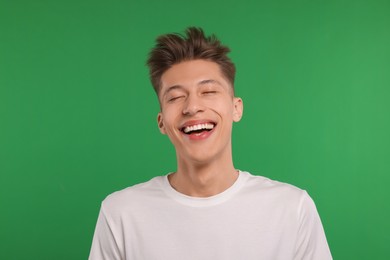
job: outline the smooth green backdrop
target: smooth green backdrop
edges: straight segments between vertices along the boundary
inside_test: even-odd
[[[185,27],[192,25],[203,27],[207,33],[216,33],[232,50],[231,56],[237,65],[236,90],[245,103],[244,119],[234,126],[233,147],[236,167],[256,174],[291,183],[308,191],[316,202],[335,259],[389,259],[390,205],[390,137],[390,2],[386,0],[325,1],[315,0],[234,1],[206,0],[189,1],[73,0],[0,0],[0,259],[10,260],[15,259],[63,260],[87,258],[100,203],[109,193],[151,178],[175,170],[175,153],[166,136],[160,135],[156,123],[158,103],[148,79],[145,60],[156,36],[163,33],[183,31]]]

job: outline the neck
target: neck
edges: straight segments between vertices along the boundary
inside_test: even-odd
[[[238,172],[234,167],[231,158],[228,162],[224,161],[223,162],[203,163],[190,163],[178,160],[178,170],[169,176],[170,185],[179,192],[189,196],[198,197],[209,197],[220,193],[232,186],[238,177]]]

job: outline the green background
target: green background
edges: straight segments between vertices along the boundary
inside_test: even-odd
[[[100,203],[109,193],[175,169],[175,155],[167,137],[160,135],[156,123],[158,103],[148,79],[146,57],[158,34],[181,31],[192,25],[203,27],[207,33],[216,33],[232,50],[231,56],[237,65],[236,93],[244,99],[245,109],[243,120],[234,126],[233,145],[235,164],[237,168],[292,184],[307,190],[315,200],[335,259],[389,259],[390,200],[390,1],[380,1],[308,1],[218,1],[214,0],[182,1],[78,0],[56,1],[0,0],[0,259],[87,259]]]

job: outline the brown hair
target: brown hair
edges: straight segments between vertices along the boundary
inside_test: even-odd
[[[228,47],[221,44],[214,34],[206,38],[202,28],[190,27],[185,30],[185,36],[178,34],[166,34],[162,35],[157,38],[155,47],[150,51],[147,63],[149,67],[149,73],[151,82],[155,91],[158,96],[160,89],[161,75],[174,65],[181,62],[186,61],[200,59],[211,61],[218,64],[222,73],[230,83],[234,93],[235,66],[227,55],[231,51]]]

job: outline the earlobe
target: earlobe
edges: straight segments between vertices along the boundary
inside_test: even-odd
[[[157,119],[158,127],[160,131],[162,134],[166,134],[165,127],[164,128],[163,118],[161,113],[162,112],[158,113]]]
[[[241,98],[235,97],[233,102],[234,102],[233,120],[235,122],[239,122],[241,120],[243,113],[243,102]]]

